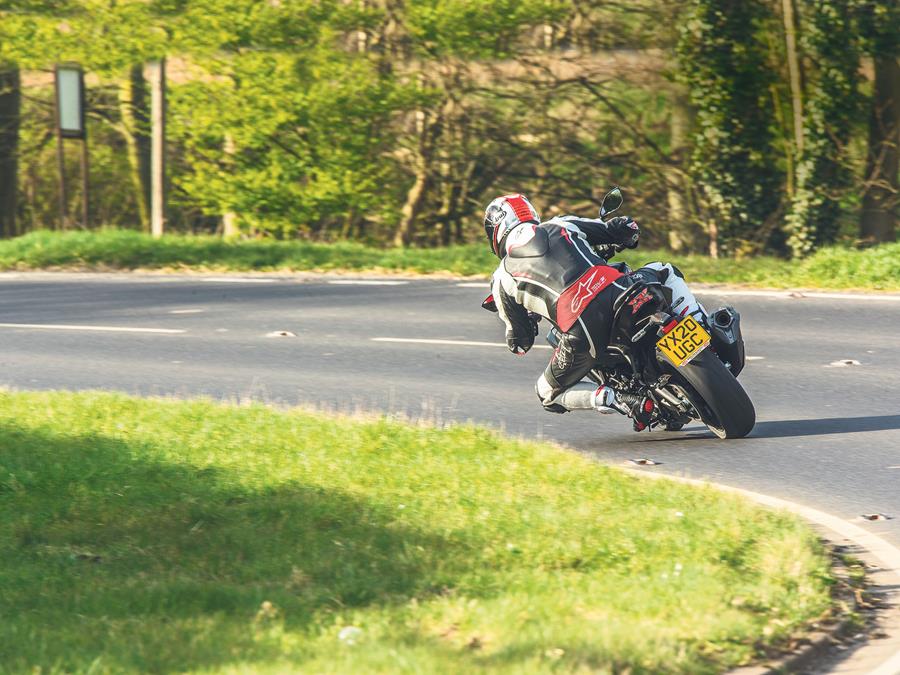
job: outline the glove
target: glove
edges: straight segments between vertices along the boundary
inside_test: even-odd
[[[508,348],[513,354],[519,355],[523,355],[530,350],[534,343],[534,337],[537,333],[526,335],[517,335],[513,330],[506,330],[506,340]],[[536,322],[532,325],[536,327]]]
[[[528,314],[530,322],[531,322],[533,335],[536,337],[539,333],[539,325],[538,325],[542,318],[541,315],[534,312],[529,312]]]
[[[625,248],[633,249],[637,247],[640,233],[638,225],[632,218],[625,216],[618,216],[606,221],[607,228],[615,239],[617,244]]]

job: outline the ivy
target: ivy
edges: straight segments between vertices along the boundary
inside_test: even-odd
[[[809,0],[803,7],[802,15],[801,47],[811,66],[808,70],[804,125],[804,147],[796,168],[796,190],[786,222],[789,246],[794,256],[805,256],[818,247],[835,241],[839,231],[839,199],[852,184],[853,176],[845,158],[845,150],[859,111],[858,81],[859,53],[851,23],[851,0]]]
[[[691,102],[696,110],[696,123],[690,167],[706,222],[702,223],[710,233],[714,250],[727,254],[764,244],[761,227],[778,207],[778,200],[771,197],[781,191],[781,171],[776,165],[772,131],[774,114],[768,102],[768,91],[773,75],[766,62],[766,48],[758,38],[758,26],[772,16],[769,4],[758,0],[688,0],[677,46],[681,78],[688,87]]]

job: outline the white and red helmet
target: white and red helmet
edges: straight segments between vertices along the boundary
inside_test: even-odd
[[[519,225],[526,223],[540,223],[539,213],[526,197],[520,194],[509,194],[494,199],[486,209],[484,219],[484,227],[493,251],[497,256],[502,258],[504,254],[503,243],[509,232]]]

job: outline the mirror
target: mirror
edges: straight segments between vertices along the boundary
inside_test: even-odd
[[[606,194],[602,200],[599,213],[600,213],[601,218],[619,209],[623,203],[623,196],[619,187],[615,187]]]

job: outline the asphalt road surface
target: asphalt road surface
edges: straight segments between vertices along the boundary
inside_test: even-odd
[[[649,470],[709,479],[799,502],[856,522],[900,546],[900,301],[724,295],[719,290],[699,293],[708,310],[728,302],[740,310],[750,360],[740,379],[756,404],[758,423],[748,439],[722,442],[698,425],[679,432],[633,433],[628,419],[585,412],[557,416],[542,411],[532,388],[551,352],[540,348],[519,359],[506,352],[500,321],[479,306],[487,287],[448,280],[355,283],[342,279],[166,277],[162,276],[0,274],[0,384],[21,389],[113,389],[140,395],[206,395],[226,399],[255,399],[282,404],[310,404],[344,412],[378,410],[436,421],[475,420],[522,436],[552,439],[615,464],[644,456],[663,463]],[[868,523],[858,516],[877,511],[898,519]],[[859,361],[859,365],[829,366],[843,359]],[[266,337],[276,331],[290,331],[295,337]]]

